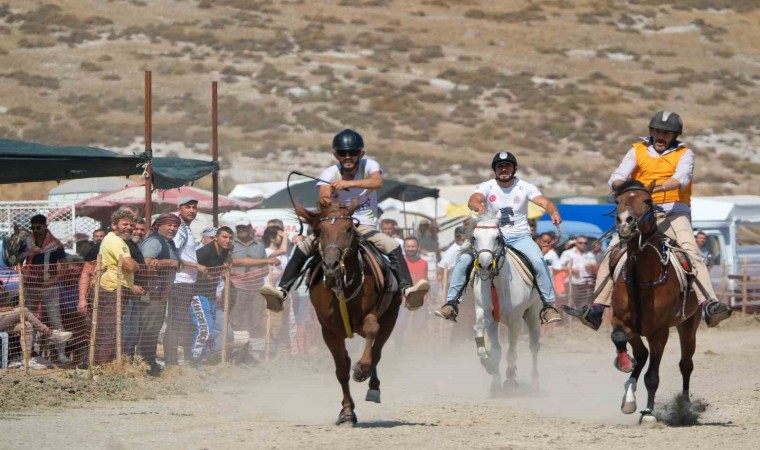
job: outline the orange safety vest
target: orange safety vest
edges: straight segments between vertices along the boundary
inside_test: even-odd
[[[688,149],[687,147],[683,146],[665,155],[656,157],[651,156],[648,151],[647,143],[643,142],[638,142],[633,144],[633,148],[635,152],[637,166],[631,175],[632,179],[640,181],[647,187],[654,180],[658,185],[672,177],[679,162]],[[686,186],[682,186],[677,190],[653,193],[652,198],[653,202],[660,204],[662,203],[681,202],[689,206],[691,202],[692,186],[692,182]]]

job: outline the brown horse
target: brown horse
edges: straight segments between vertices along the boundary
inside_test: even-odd
[[[647,408],[641,412],[640,424],[655,424],[654,401],[659,382],[659,371],[661,359],[669,336],[669,328],[675,326],[678,331],[681,347],[681,359],[679,365],[683,380],[682,395],[685,401],[689,401],[689,385],[696,343],[696,331],[700,323],[701,313],[696,296],[691,290],[684,299],[674,267],[678,260],[669,250],[664,236],[658,232],[655,207],[652,202],[651,195],[654,183],[647,187],[637,181],[628,181],[618,191],[616,224],[620,238],[625,243],[627,250],[627,259],[612,294],[612,340],[618,352],[614,365],[623,372],[633,372],[625,385],[625,392],[621,408],[623,413],[630,414],[637,409],[635,394],[637,381],[649,355],[649,367],[644,379],[648,395]],[[626,350],[627,341],[631,343],[635,360],[631,359]],[[642,336],[647,338],[649,350],[643,345]]]
[[[334,359],[337,378],[343,390],[342,407],[336,424],[356,425],[355,405],[350,393],[349,382],[351,367],[345,341],[354,332],[365,338],[365,347],[361,357],[353,368],[354,381],[362,382],[370,378],[366,400],[380,403],[380,381],[377,374],[377,365],[381,358],[381,352],[395,325],[402,298],[397,291],[388,295],[386,302],[381,302],[375,287],[375,278],[367,257],[360,254],[359,249],[360,236],[354,226],[352,215],[355,206],[347,207],[326,201],[322,201],[316,213],[296,205],[296,212],[314,231],[318,257],[321,261],[321,276],[318,282],[314,282],[309,288],[310,298],[321,326],[323,338]],[[342,317],[340,302],[344,302],[347,320]]]

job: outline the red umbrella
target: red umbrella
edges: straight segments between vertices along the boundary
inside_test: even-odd
[[[101,221],[107,221],[115,209],[123,205],[132,205],[144,209],[144,185],[138,184],[133,184],[115,191],[106,193],[75,203],[75,211],[77,216],[85,216]],[[153,214],[177,211],[177,203],[181,197],[189,196],[198,200],[198,211],[206,213],[213,213],[213,199],[212,192],[188,186],[183,186],[177,189],[161,190],[155,191],[152,196]],[[219,195],[218,200],[220,213],[235,210],[247,210],[257,207],[258,203],[250,202],[234,199]]]

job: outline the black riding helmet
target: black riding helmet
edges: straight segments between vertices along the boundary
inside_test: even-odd
[[[513,164],[517,169],[517,161],[515,156],[510,152],[506,151],[502,151],[494,155],[492,162],[492,169],[496,170],[495,169],[498,164],[505,162],[509,162]]]
[[[649,128],[675,132],[680,135],[683,130],[683,123],[681,117],[676,113],[668,111],[658,111],[651,119],[649,123]]]
[[[335,135],[332,142],[332,146],[333,150],[362,150],[364,147],[363,137],[358,133],[350,129],[344,129],[344,130]]]

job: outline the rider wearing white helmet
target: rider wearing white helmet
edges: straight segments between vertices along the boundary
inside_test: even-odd
[[[649,137],[642,137],[640,141],[634,143],[619,166],[611,175],[608,182],[613,191],[617,191],[627,180],[638,180],[645,186],[655,181],[652,199],[662,210],[656,214],[659,231],[675,241],[689,255],[697,283],[696,294],[703,308],[705,321],[710,328],[730,316],[731,310],[724,304],[717,301],[708,270],[700,256],[694,237],[690,217],[690,208],[695,155],[693,151],[676,138],[683,132],[683,121],[677,113],[666,111],[659,111],[649,121]],[[584,324],[595,330],[601,325],[604,309],[610,305],[613,283],[608,282],[610,251],[608,251],[598,269],[595,289],[600,290],[595,303],[578,307],[563,306],[565,312],[580,319]],[[614,249],[619,241],[615,234],[608,248]]]
[[[357,231],[389,258],[391,268],[399,283],[399,287],[406,300],[406,307],[411,310],[417,309],[422,306],[425,294],[429,291],[429,283],[425,280],[420,280],[417,284],[413,284],[402,250],[397,241],[377,230],[377,191],[383,186],[382,169],[376,161],[364,157],[364,144],[362,136],[353,130],[347,129],[335,135],[332,144],[334,156],[338,163],[325,169],[319,177],[322,181],[318,182],[320,200],[337,201],[343,204],[358,203],[352,217],[358,222]],[[273,311],[281,311],[283,302],[296,280],[306,262],[314,253],[314,244],[315,238],[313,234],[298,242],[277,286],[266,283],[260,291],[267,301],[267,307]]]
[[[501,151],[494,156],[492,163],[495,178],[478,185],[468,201],[468,208],[479,214],[501,211],[500,229],[508,245],[527,256],[533,267],[539,293],[545,305],[541,313],[542,320],[545,324],[562,320],[559,314],[550,304],[556,300],[550,273],[544,261],[541,250],[532,238],[527,219],[528,200],[543,208],[550,214],[552,222],[556,225],[561,224],[561,217],[555,205],[547,198],[543,196],[537,187],[515,176],[518,167],[516,158],[511,152]],[[465,251],[458,258],[451,277],[451,283],[445,303],[435,314],[446,319],[455,319],[458,313],[458,305],[463,291],[467,273],[474,259],[472,254]]]

